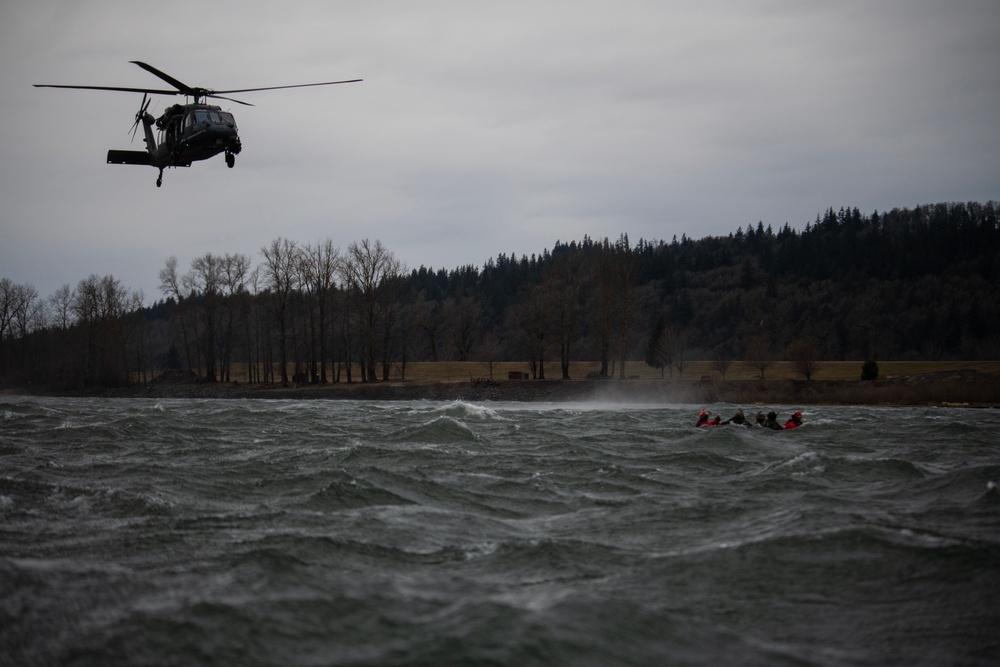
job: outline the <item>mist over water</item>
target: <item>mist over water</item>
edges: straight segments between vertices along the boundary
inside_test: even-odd
[[[0,665],[537,665],[760,664],[773,665],[992,665],[1000,653],[1000,473],[998,410],[822,407],[805,409],[805,427],[781,432],[736,428],[694,429],[699,406],[523,403],[50,399],[0,396]],[[785,418],[793,406],[772,406]],[[715,406],[726,417],[736,406]]]

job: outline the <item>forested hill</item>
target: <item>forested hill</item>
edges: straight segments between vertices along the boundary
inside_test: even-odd
[[[690,359],[723,356],[741,360],[754,340],[779,356],[797,339],[815,343],[822,358],[841,359],[876,357],[881,359],[996,358],[1000,353],[1000,228],[997,203],[938,204],[865,215],[856,208],[827,211],[802,230],[749,225],[724,237],[629,243],[629,239],[560,243],[540,256],[515,258],[501,255],[478,270],[470,266],[450,272],[414,271],[409,279],[414,288],[435,301],[474,295],[494,317],[526,302],[526,287],[564,282],[569,271],[579,270],[591,279],[581,287],[587,322],[600,310],[600,279],[614,281],[607,261],[626,257],[635,264],[624,278],[633,282],[637,329],[647,335],[660,315]],[[641,335],[636,338],[633,355],[643,352]],[[587,348],[587,358],[595,358],[595,350]]]
[[[44,300],[29,286],[0,281],[0,383],[44,382],[66,386],[124,384],[164,368],[190,368],[206,379],[263,382],[380,380],[404,375],[407,361],[470,360],[524,360],[537,377],[567,377],[570,361],[602,361],[602,374],[622,373],[627,362],[670,368],[694,359],[775,360],[801,355],[823,359],[996,359],[1000,354],[1000,210],[992,203],[947,203],[863,214],[856,208],[830,209],[800,230],[751,224],[726,236],[631,242],[629,238],[571,240],[527,258],[501,254],[478,267],[405,272],[391,251],[377,241],[350,242],[343,251],[330,239],[315,245],[278,238],[262,249],[258,260],[242,255],[203,255],[182,274],[171,257],[159,274],[165,299],[148,308],[139,307],[143,299],[111,276],[92,276]]]

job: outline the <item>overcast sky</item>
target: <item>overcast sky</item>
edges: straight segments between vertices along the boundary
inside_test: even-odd
[[[380,240],[410,268],[481,265],[490,257],[538,253],[561,241],[628,235],[634,241],[727,234],[748,224],[802,227],[829,207],[856,206],[866,213],[927,203],[1000,200],[1000,4],[995,0],[827,0],[407,1],[275,1],[0,0],[0,277],[34,285],[43,298],[92,274],[114,276],[152,301],[161,298],[157,274],[171,255],[186,272],[195,256],[240,252],[260,261],[260,248],[279,236],[308,244],[329,238],[342,248],[360,239]],[[104,164],[108,148],[142,150],[141,134],[132,145],[128,131],[141,100],[140,94],[32,88],[33,83],[154,87],[165,84],[129,61],[145,61],[190,85],[226,89],[363,78],[364,83],[237,95],[256,107],[219,103],[235,113],[244,149],[231,171],[220,157],[166,172],[158,190],[155,168]],[[149,110],[155,115],[184,98],[156,97]]]

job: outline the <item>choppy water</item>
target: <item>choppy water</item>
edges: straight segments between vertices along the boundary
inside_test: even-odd
[[[0,396],[0,665],[651,665],[676,664],[857,665],[996,665],[1000,656],[1000,415],[996,410],[816,408],[805,411],[805,427],[788,432],[692,428],[698,406],[393,402],[38,399]]]

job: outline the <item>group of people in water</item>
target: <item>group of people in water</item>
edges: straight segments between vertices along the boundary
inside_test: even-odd
[[[753,422],[747,420],[742,409],[738,409],[731,418],[723,421],[719,415],[712,416],[703,408],[699,415],[697,427],[708,427],[721,426],[730,424],[750,428],[765,428],[775,430],[793,429],[802,425],[802,411],[795,411],[789,419],[783,424],[779,422],[777,414],[773,411],[766,414],[762,411],[758,411]]]

